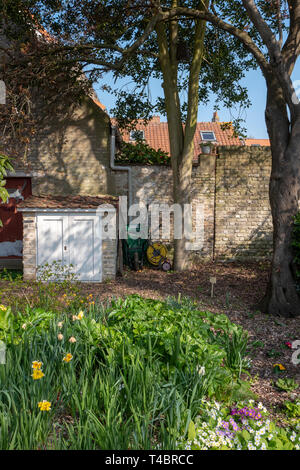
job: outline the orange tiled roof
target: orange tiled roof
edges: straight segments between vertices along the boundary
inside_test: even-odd
[[[256,146],[258,145],[263,146],[270,146],[270,143],[269,139],[245,139],[245,145],[248,146]]]
[[[98,207],[102,204],[118,205],[118,197],[111,196],[107,195],[95,196],[82,196],[78,195],[74,196],[63,196],[43,195],[41,196],[30,196],[24,201],[18,204],[18,208],[22,208],[59,209],[94,209]]]
[[[159,116],[154,116],[149,123],[145,125],[143,121],[139,121],[135,128],[138,130],[143,130],[145,139],[149,146],[156,150],[160,149],[170,154],[169,134],[167,122],[161,122]],[[200,131],[213,131],[216,138],[215,145],[234,145],[240,146],[244,143],[238,138],[233,136],[233,132],[230,128],[223,130],[221,126],[224,123],[218,122],[198,122],[194,139],[194,156],[195,160],[201,152],[200,144],[203,142]],[[120,131],[122,137],[125,142],[130,142],[130,133],[125,130]],[[112,118],[112,124],[115,125],[116,121]]]

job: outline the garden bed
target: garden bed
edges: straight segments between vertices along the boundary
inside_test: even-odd
[[[167,273],[146,269],[138,273],[125,271],[123,278],[101,284],[82,284],[71,286],[64,285],[48,290],[46,297],[41,285],[25,283],[17,279],[10,281],[0,281],[1,303],[15,305],[15,310],[22,309],[27,303],[33,308],[38,306],[38,302],[42,303],[41,308],[55,308],[59,312],[77,312],[81,309],[88,310],[101,302],[120,297],[125,298],[132,294],[138,294],[149,299],[166,299],[173,295],[173,302],[181,303],[187,297],[195,301],[199,310],[213,312],[210,318],[221,319],[223,313],[233,323],[240,326],[249,333],[247,353],[252,361],[251,368],[241,375],[241,379],[246,380],[257,397],[269,410],[273,419],[281,426],[287,426],[290,420],[283,408],[283,404],[288,401],[297,401],[299,388],[292,387],[287,392],[274,385],[277,380],[289,378],[299,384],[299,367],[291,362],[292,351],[288,344],[300,338],[299,319],[281,319],[259,313],[253,307],[263,294],[267,281],[267,264],[237,264],[209,263],[186,273]],[[217,279],[214,297],[210,297],[211,289],[209,278],[214,275]],[[284,365],[284,370],[275,374],[274,364]],[[63,415],[58,421],[68,419],[72,421],[74,417]],[[21,325],[25,329],[34,327],[30,323]],[[49,321],[45,317],[45,324]],[[37,317],[41,314],[37,311]]]

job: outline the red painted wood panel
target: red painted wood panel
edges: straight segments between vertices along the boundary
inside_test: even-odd
[[[32,194],[31,178],[25,177],[8,177],[6,180],[6,189],[10,190],[15,193],[13,198],[12,196],[6,204],[0,203],[0,218],[4,226],[0,228],[0,243],[5,242],[14,242],[18,240],[23,240],[23,227],[22,214],[16,211],[17,203],[23,200],[17,198],[16,190],[19,190],[19,192],[23,197],[25,199]],[[20,258],[15,256],[7,256],[7,258]]]

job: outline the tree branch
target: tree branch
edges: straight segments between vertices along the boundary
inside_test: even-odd
[[[282,53],[284,57],[289,75],[293,72],[296,61],[299,56],[300,52],[300,0],[288,0],[289,8],[290,23],[289,28],[289,33],[285,43],[282,49]]]
[[[226,22],[221,19],[208,11],[199,11],[199,10],[181,7],[179,7],[175,10],[171,9],[165,12],[165,18],[169,17],[171,18],[177,16],[184,16],[190,18],[196,18],[200,19],[205,20],[213,24],[217,27],[233,35],[242,42],[249,52],[253,55],[261,69],[264,75],[268,72],[270,67],[267,60],[265,56],[255,43],[247,32],[243,31],[229,23]]]

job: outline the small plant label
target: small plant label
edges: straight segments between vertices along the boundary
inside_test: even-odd
[[[213,297],[214,293],[214,286],[216,283],[217,282],[216,277],[210,277],[211,289],[211,297]]]

